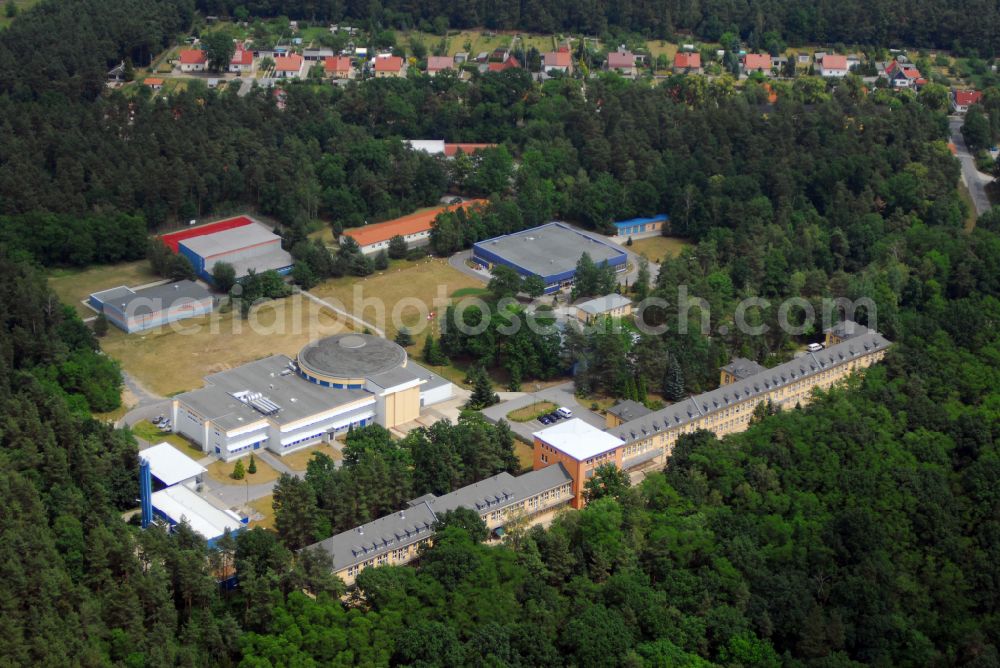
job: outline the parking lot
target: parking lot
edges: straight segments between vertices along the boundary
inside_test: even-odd
[[[497,422],[501,419],[506,419],[509,412],[532,405],[537,402],[548,401],[557,406],[571,409],[573,418],[579,418],[603,430],[605,423],[604,418],[579,404],[575,396],[573,382],[568,382],[531,392],[501,393],[502,402],[481,411],[485,417],[492,422]],[[527,422],[516,422],[508,420],[511,428],[517,435],[529,443],[533,442],[533,433],[543,429],[548,426],[535,419]]]

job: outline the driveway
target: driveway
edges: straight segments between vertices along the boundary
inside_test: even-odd
[[[962,180],[969,190],[975,207],[977,216],[981,215],[992,207],[985,187],[993,181],[992,177],[981,172],[976,168],[974,156],[969,152],[961,132],[965,117],[959,116],[949,116],[949,122],[951,141],[955,144],[957,156],[961,164]]]
[[[570,408],[573,412],[573,416],[581,419],[600,429],[604,429],[605,421],[603,417],[580,405],[576,398],[572,380],[552,387],[517,393],[500,393],[501,403],[485,408],[482,413],[489,421],[495,423],[502,419],[506,419],[508,413],[540,401],[549,401],[559,406]],[[529,443],[533,442],[533,433],[547,427],[535,419],[528,422],[518,422],[508,421],[511,428],[517,435]],[[524,385],[530,388],[531,382]]]

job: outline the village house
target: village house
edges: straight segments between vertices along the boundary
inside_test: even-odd
[[[455,60],[449,56],[428,56],[426,72],[428,76],[435,76],[440,72],[447,70],[455,71]]]
[[[241,48],[237,48],[229,63],[228,72],[239,74],[246,73],[252,73],[254,68],[254,59],[252,51]]]
[[[847,57],[842,55],[828,54],[823,54],[820,59],[820,54],[816,54],[819,65],[817,72],[821,77],[830,78],[840,78],[845,77],[848,73]]]
[[[389,78],[394,77],[396,78],[404,76],[406,71],[406,65],[403,58],[395,56],[379,56],[375,58],[374,69],[374,74],[376,78]]]
[[[333,49],[324,47],[320,48],[308,48],[303,50],[303,58],[308,62],[315,63],[323,61],[327,58],[335,55]]]
[[[675,56],[673,70],[678,73],[701,73],[702,69],[700,53],[694,52],[678,52]]]
[[[953,90],[951,97],[951,107],[954,112],[962,114],[966,113],[971,106],[982,101],[982,92],[974,90]]]
[[[275,78],[301,78],[305,69],[305,61],[302,56],[295,54],[284,56],[279,56],[274,59]]]
[[[149,77],[144,79],[143,83],[150,88],[155,91],[162,90],[164,83],[164,79],[160,78],[153,77]]]
[[[624,76],[633,77],[637,76],[638,70],[636,63],[636,56],[631,52],[622,48],[616,51],[608,53],[604,68],[609,71],[616,71]]]
[[[912,88],[916,89],[922,87],[926,82],[918,69],[913,64],[893,60],[886,65],[885,72],[886,76],[889,81],[891,86],[898,89],[907,88]]]
[[[741,64],[743,73],[747,75],[758,72],[769,76],[774,65],[771,57],[767,54],[760,54],[748,53],[743,56]]]
[[[199,72],[203,72],[207,70],[207,57],[204,51],[197,49],[182,49],[179,53],[178,63],[180,71],[186,73]]]
[[[355,77],[355,71],[349,56],[331,56],[324,59],[324,70],[326,78],[337,79],[350,79]]]
[[[566,74],[572,74],[573,69],[572,56],[567,50],[557,50],[559,51],[547,52],[542,56],[543,71],[547,74],[551,74],[555,72]]]

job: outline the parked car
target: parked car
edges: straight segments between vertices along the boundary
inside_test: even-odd
[[[552,412],[547,415],[548,418],[553,421],[557,421],[561,419],[563,417],[556,412]]]
[[[547,416],[549,415],[543,415],[538,418],[538,420],[541,424],[546,425],[551,424],[552,420]]]
[[[556,412],[562,417],[565,418],[569,418],[573,416],[572,410],[566,407],[559,407]]]
[[[809,343],[806,349],[810,352],[818,352],[823,350],[824,346],[819,343]]]

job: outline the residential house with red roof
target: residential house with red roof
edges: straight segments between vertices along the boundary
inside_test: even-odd
[[[426,72],[428,76],[435,76],[440,72],[448,70],[455,71],[455,61],[453,57],[449,56],[429,56],[427,60],[427,65]]]
[[[242,48],[237,48],[229,64],[228,71],[235,74],[249,73],[253,72],[254,64],[253,51]]]
[[[679,52],[675,55],[673,71],[680,73],[701,73],[702,67],[700,53],[696,52]]]
[[[337,79],[349,79],[354,78],[356,71],[349,56],[331,56],[324,59],[324,70],[326,78]]]
[[[274,58],[274,69],[276,78],[300,78],[304,76],[305,64],[305,60],[301,55],[295,54],[291,54],[286,56],[279,56]]]
[[[885,67],[885,72],[891,86],[895,88],[919,88],[926,84],[926,80],[915,66],[911,64],[893,60]]]
[[[147,77],[149,78],[144,79],[143,83],[154,91],[162,89],[164,83],[164,79],[152,77]]]
[[[375,60],[374,69],[375,77],[380,78],[401,77],[405,75],[406,69],[405,61],[402,57],[392,56],[378,56]]]
[[[625,49],[620,49],[616,51],[608,53],[605,63],[605,69],[609,71],[616,71],[624,76],[635,77],[638,72],[635,54]]]
[[[767,75],[771,74],[773,66],[772,57],[768,54],[763,54],[747,53],[742,58],[742,68],[744,73],[748,75],[754,72],[759,72]]]
[[[959,113],[966,113],[971,106],[980,102],[983,98],[981,91],[971,90],[952,90],[951,105],[954,112]]]
[[[568,50],[560,49],[561,50],[543,53],[542,59],[543,71],[547,74],[551,74],[555,72],[571,75],[573,71],[573,66],[572,57]]]
[[[179,53],[178,60],[180,71],[186,73],[206,71],[208,66],[206,53],[199,49],[182,49]]]
[[[846,76],[849,71],[846,55],[824,54],[819,62],[818,73],[821,77],[830,78],[841,78]]]

